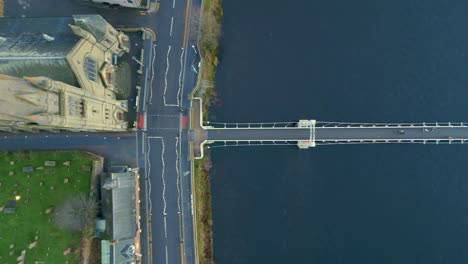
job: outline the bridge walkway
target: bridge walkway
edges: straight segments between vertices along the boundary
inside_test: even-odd
[[[249,124],[248,127],[242,126],[238,126],[234,127],[226,125],[220,127],[202,126],[201,100],[192,100],[191,139],[195,158],[203,156],[203,145],[207,143],[222,142],[249,142],[289,142],[296,141],[301,149],[323,144],[364,143],[453,143],[468,143],[468,124],[462,123],[454,123],[388,124],[379,123],[373,124],[358,124],[346,125],[346,123],[336,123],[330,126],[326,123],[318,122],[314,120],[299,120],[299,126],[254,127]]]
[[[468,127],[454,126],[402,126],[398,127],[315,127],[313,130],[308,128],[225,128],[206,128],[208,141],[291,141],[312,140],[313,137],[316,142],[350,141],[360,140],[373,141],[390,140],[394,141],[403,140],[468,140]]]

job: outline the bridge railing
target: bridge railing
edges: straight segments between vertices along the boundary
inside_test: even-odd
[[[358,140],[336,141],[332,141],[320,140],[315,142],[317,146],[337,145],[370,144],[430,144],[439,145],[464,144],[468,144],[468,140],[449,139],[429,140],[405,140],[403,139],[399,140]],[[237,147],[267,146],[297,146],[297,141],[223,141],[219,142],[215,142],[207,146],[207,148]]]
[[[463,127],[468,127],[468,122],[433,122],[411,123],[374,123],[352,122],[319,121],[316,122],[316,127],[397,127]],[[225,122],[207,121],[203,125],[215,128],[289,128],[297,126],[298,122]]]
[[[253,128],[251,129],[258,128],[289,128],[297,126],[297,122],[265,122],[257,123],[253,122],[243,123],[238,123],[232,122],[234,123],[218,122],[209,121],[204,123],[204,126],[207,126],[215,128]]]
[[[316,127],[396,127],[394,128],[403,127],[468,127],[468,122],[433,122],[411,123],[370,123],[348,122],[338,122],[316,121]]]
[[[211,148],[230,147],[237,147],[258,146],[295,146],[297,145],[297,141],[217,141],[207,146],[207,148]]]
[[[390,139],[386,139],[364,140],[317,140],[316,143],[317,146],[330,145],[359,144],[468,144],[468,139],[452,139],[449,138],[445,139]]]

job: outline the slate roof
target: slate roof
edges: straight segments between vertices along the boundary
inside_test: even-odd
[[[68,24],[74,24],[73,17],[55,17],[53,18],[0,18],[0,73],[17,77],[30,76],[44,76],[76,86],[78,85],[73,73],[65,58],[69,51],[72,49],[79,39],[69,28]]]
[[[131,264],[135,263],[134,239],[128,239],[126,240],[120,241],[114,244],[107,240],[101,240],[101,264]]]
[[[88,31],[99,41],[106,34],[106,22],[100,15],[75,15],[71,17],[20,18],[0,18],[0,74],[4,74],[17,77],[30,76],[43,76],[78,87],[80,87],[66,59],[67,54],[71,51],[80,38],[74,34],[68,25],[76,25]]]
[[[122,172],[118,173],[106,173],[101,175],[102,212],[107,223],[106,234],[116,241],[125,239],[134,238],[136,234],[136,209],[135,205],[136,201],[135,186],[135,174],[132,172]]]

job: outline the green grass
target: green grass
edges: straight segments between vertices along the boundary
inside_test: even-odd
[[[214,94],[215,84],[215,75],[218,64],[219,40],[221,32],[221,25],[223,12],[222,7],[222,0],[205,0],[202,9],[202,20],[199,43],[202,58],[198,82],[195,91],[200,92],[197,96],[201,96],[203,100],[203,120],[208,120],[210,102]],[[194,161],[194,165],[195,169],[194,178],[196,217],[197,247],[199,263],[204,264],[214,263],[212,231],[212,218],[211,193],[209,171],[207,164],[211,162],[207,152],[205,158],[201,160]]]
[[[195,170],[194,181],[196,202],[195,206],[197,219],[196,227],[199,262],[202,264],[212,263],[213,259],[212,223],[211,191],[209,173],[205,168],[205,163],[209,157],[207,156],[202,160],[195,160],[194,166]]]
[[[92,160],[88,155],[77,152],[24,152],[10,153],[2,152],[0,158],[0,207],[4,206],[8,200],[14,200],[15,190],[21,197],[16,206],[16,214],[10,214],[0,213],[0,263],[17,263],[16,258],[20,255],[22,250],[27,249],[26,257],[27,263],[35,263],[35,261],[43,261],[47,263],[79,263],[78,255],[74,253],[64,256],[62,252],[70,246],[75,253],[80,244],[81,233],[65,231],[57,227],[53,221],[53,212],[49,214],[44,213],[47,209],[58,205],[64,198],[81,193],[90,193],[91,172],[81,172],[81,165],[91,166]],[[28,246],[35,238],[38,231],[38,245],[29,251]],[[44,160],[56,161],[56,167],[44,167]],[[23,166],[32,166],[35,171],[31,173],[23,173]],[[9,256],[10,244],[14,244],[14,256]],[[62,164],[66,161],[71,161],[70,168]],[[14,176],[9,176],[9,171],[14,171]],[[69,178],[69,183],[64,183],[65,178]],[[15,161],[15,165],[10,165],[10,161]],[[43,166],[43,171],[35,168]],[[51,190],[52,185],[55,189]],[[39,186],[41,181],[43,185]]]
[[[215,88],[215,75],[217,67],[219,63],[217,55],[219,51],[219,39],[221,32],[221,26],[223,10],[222,9],[222,0],[205,0],[202,9],[202,20],[199,43],[200,46],[202,59],[200,68],[199,81],[195,90],[202,92],[197,96],[201,96],[203,100],[203,115],[204,120],[208,120],[208,110],[211,98]],[[199,88],[204,85],[204,88]]]

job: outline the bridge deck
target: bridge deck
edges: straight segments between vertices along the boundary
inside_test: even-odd
[[[256,128],[252,129],[244,128],[238,128],[236,129],[207,129],[209,141],[289,141],[308,140],[310,137],[310,129],[308,128],[305,129],[301,128]]]
[[[191,124],[191,137],[193,154],[195,158],[199,158],[203,157],[203,146],[205,143],[218,142],[248,142],[269,141],[283,142],[286,141],[297,141],[298,147],[303,148],[313,147],[317,144],[348,143],[438,143],[438,141],[452,143],[468,143],[468,126],[463,123],[421,123],[407,124],[383,123],[369,124],[336,123],[335,126],[326,126],[332,123],[317,122],[314,120],[301,120],[296,124],[300,127],[278,127],[275,123],[273,127],[254,127],[247,123],[248,127],[237,124],[236,127],[229,127],[225,123],[223,128],[207,127],[202,125],[201,101],[198,97],[192,101]],[[294,123],[286,123],[287,126]]]
[[[313,130],[316,134],[311,136],[311,130],[308,128],[247,128],[228,129],[218,128],[207,129],[207,137],[208,141],[293,141],[310,140],[314,137],[316,142],[323,142],[357,140],[458,140],[468,140],[468,127],[452,126],[432,126],[420,127],[402,126],[400,127],[317,127]],[[401,134],[400,130],[404,130],[404,134]]]
[[[315,137],[316,141],[334,141],[357,140],[435,140],[468,140],[468,127],[464,127],[456,126],[458,127],[439,126],[437,127],[344,127],[340,128],[328,127],[319,127],[315,129]],[[404,134],[400,134],[400,130],[404,130]]]

